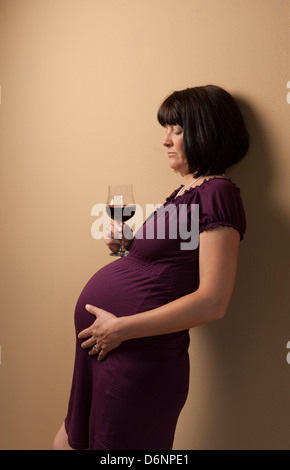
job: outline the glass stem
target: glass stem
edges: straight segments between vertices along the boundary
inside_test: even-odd
[[[124,245],[125,239],[123,229],[123,223],[122,225],[122,236],[120,245],[118,253],[121,257],[125,256],[126,253],[125,244]]]

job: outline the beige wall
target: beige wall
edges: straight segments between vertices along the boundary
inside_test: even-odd
[[[241,247],[237,284],[226,319],[191,331],[191,382],[189,398],[180,418],[175,441],[175,449],[289,449],[290,405],[289,401],[290,367],[286,360],[286,346],[290,338],[289,303],[289,233],[290,170],[289,147],[290,101],[287,97],[289,79],[289,0],[48,0],[0,0],[0,81],[2,94],[0,107],[1,191],[1,303],[0,334],[1,354],[0,449],[50,449],[54,434],[64,418],[70,386],[74,352],[73,309],[80,291],[90,276],[110,260],[103,242],[91,238],[91,209],[95,203],[105,202],[108,183],[133,182],[137,202],[141,204],[161,202],[182,180],[169,169],[161,143],[163,131],[156,122],[156,110],[162,99],[174,89],[211,83],[223,86],[240,99],[251,134],[252,146],[248,157],[229,174],[241,188],[248,219],[248,233]]]

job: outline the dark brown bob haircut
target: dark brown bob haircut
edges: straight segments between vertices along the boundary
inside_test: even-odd
[[[227,168],[241,160],[246,154],[249,148],[249,136],[240,110],[234,98],[225,90],[217,86],[208,85],[191,88],[180,91],[175,91],[164,100],[158,111],[157,117],[160,124],[164,127],[168,125],[180,125],[183,129],[183,142],[184,150],[189,166],[189,173],[199,176],[223,174]]]

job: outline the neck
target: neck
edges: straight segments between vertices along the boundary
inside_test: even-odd
[[[185,174],[187,175],[184,175],[182,183],[185,187],[186,186],[192,183],[196,180],[196,177],[194,175],[190,174]]]

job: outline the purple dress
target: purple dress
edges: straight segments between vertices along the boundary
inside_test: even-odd
[[[77,449],[104,450],[171,450],[178,417],[187,397],[189,384],[189,332],[187,330],[174,333],[126,341],[107,355],[103,361],[98,361],[96,356],[89,356],[87,350],[81,348],[81,341],[77,339],[73,381],[65,425],[71,447]],[[126,316],[156,308],[198,289],[199,283],[199,248],[181,249],[181,242],[185,238],[172,238],[166,229],[163,239],[157,236],[144,238],[147,221],[136,234],[127,257],[118,259],[99,270],[85,286],[76,304],[75,315],[76,334],[93,324],[94,317],[84,309],[87,303],[104,309],[118,316]],[[200,185],[186,190],[184,194],[175,198],[179,188],[168,197],[163,207],[188,207],[188,215],[192,204],[199,204],[199,232],[221,225],[234,227],[239,233],[242,240],[246,228],[244,211],[239,189],[227,178],[211,178]],[[152,225],[157,223],[159,210],[150,219]],[[169,220],[166,211],[165,228]]]

